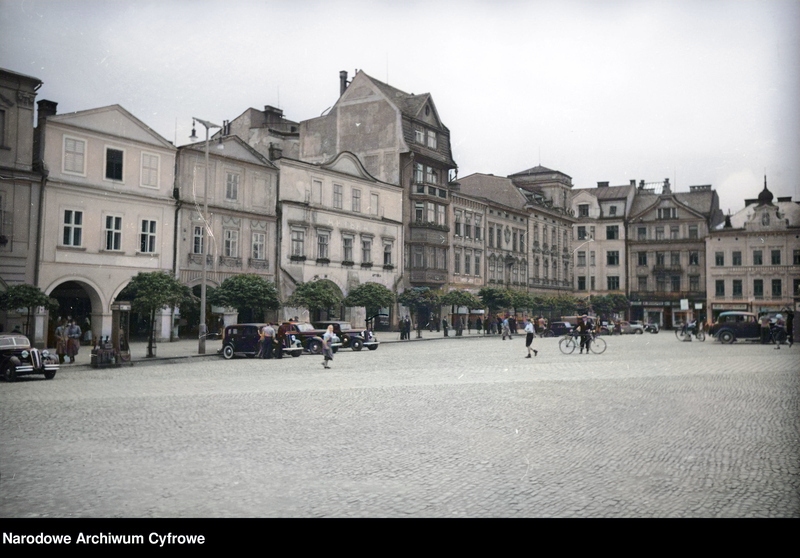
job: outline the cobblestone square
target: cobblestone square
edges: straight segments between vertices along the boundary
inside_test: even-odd
[[[606,337],[608,349],[603,355],[561,355],[555,339],[535,339],[540,356],[526,360],[523,335],[508,341],[474,335],[447,339],[425,332],[429,340],[385,343],[376,351],[340,351],[327,371],[317,356],[268,361],[208,357],[106,370],[64,366],[52,382],[34,377],[0,385],[0,513],[5,517],[800,517],[800,348],[679,342],[669,330],[659,334]]]

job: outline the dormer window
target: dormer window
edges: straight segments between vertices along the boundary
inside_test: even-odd
[[[578,209],[578,213],[579,217],[588,217],[589,213],[589,204],[579,204]]]
[[[677,208],[672,207],[670,208],[658,208],[658,219],[677,219]]]
[[[432,149],[437,149],[437,139],[436,134],[434,131],[428,130],[427,133],[427,147],[431,148]]]

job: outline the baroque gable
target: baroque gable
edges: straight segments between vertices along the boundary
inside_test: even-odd
[[[155,146],[175,149],[172,144],[122,107],[118,105],[111,106],[48,117],[48,122],[57,123],[80,129],[97,133],[112,137],[121,138]]]

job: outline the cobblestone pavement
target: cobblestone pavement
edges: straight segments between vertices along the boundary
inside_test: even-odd
[[[555,339],[535,339],[540,356],[526,360],[523,336],[508,340],[472,337],[385,344],[376,351],[339,351],[330,370],[323,370],[321,357],[305,356],[274,361],[210,358],[162,361],[161,365],[104,370],[65,366],[51,382],[34,376],[0,387],[0,517],[800,517],[800,348],[678,342],[670,331],[658,334],[607,338],[608,349],[603,355],[561,355]]]

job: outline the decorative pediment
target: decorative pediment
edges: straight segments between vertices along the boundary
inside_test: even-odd
[[[376,180],[366,169],[357,156],[350,152],[341,152],[330,161],[322,164],[321,168],[353,176],[359,178],[374,181]]]
[[[174,148],[172,144],[118,104],[105,107],[48,117],[48,122],[58,123],[111,136],[117,138],[126,139],[161,147]]]

